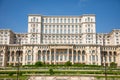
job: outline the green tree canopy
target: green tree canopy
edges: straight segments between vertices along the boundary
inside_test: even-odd
[[[49,69],[50,76],[51,75],[55,74],[54,73],[53,69]]]
[[[117,67],[117,63],[113,62],[111,62],[110,65],[110,67],[114,67],[112,68]]]
[[[40,61],[39,61],[35,63],[35,66],[38,67],[42,66],[44,64]]]
[[[73,64],[69,61],[68,60],[65,64],[65,66],[71,66]]]

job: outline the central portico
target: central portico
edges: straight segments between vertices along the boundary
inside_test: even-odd
[[[26,54],[23,59],[26,59],[24,60],[23,61],[23,65],[32,64],[33,64],[38,61],[40,61],[46,64],[63,64],[68,61],[71,61],[73,65],[74,64],[76,63],[89,64],[95,64],[99,65],[101,64],[100,60],[101,62],[100,58],[101,60],[100,56],[100,52],[99,54],[100,51],[97,51],[99,53],[96,53],[96,49],[97,50],[98,50],[100,46],[97,46],[97,49],[96,46],[91,45],[91,47],[83,45],[59,45],[55,44],[57,45],[35,45],[37,46],[33,45],[24,45],[24,49],[26,49],[22,52],[26,52],[22,54]],[[91,54],[88,52],[88,50],[90,47],[93,54]],[[89,56],[91,55],[91,57]]]

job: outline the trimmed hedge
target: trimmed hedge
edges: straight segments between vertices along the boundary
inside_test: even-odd
[[[104,74],[104,71],[58,71],[54,70],[54,72],[53,70],[54,74],[74,74],[72,75],[81,74]],[[21,71],[20,70],[19,75],[25,74],[23,75],[28,74],[48,74],[51,72],[49,70],[45,71],[41,71],[37,70],[31,71],[27,70],[29,71]],[[0,71],[0,74],[8,74],[10,76],[14,75],[15,73],[16,75],[16,71]],[[107,74],[112,75],[120,75],[120,72],[118,71],[107,71]]]

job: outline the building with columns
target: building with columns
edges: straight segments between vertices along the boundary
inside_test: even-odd
[[[11,30],[7,29],[0,29],[0,66],[6,66],[11,65],[16,66],[18,63],[18,59],[21,65],[30,65],[35,64],[35,62],[39,61],[43,62],[47,64],[63,64],[68,61],[72,61],[72,64],[78,63],[90,65],[105,65],[105,61],[108,66],[109,66],[111,62],[113,62],[117,63],[117,66],[120,66],[120,29],[115,29],[113,30],[109,33],[96,33],[96,24],[95,15],[93,14],[86,14],[79,16],[47,16],[36,14],[29,14],[28,17],[28,33],[16,33]]]

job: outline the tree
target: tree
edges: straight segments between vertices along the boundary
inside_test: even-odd
[[[50,76],[51,75],[55,74],[54,73],[53,69],[49,69]]]
[[[65,64],[65,66],[71,66],[73,64],[69,61],[68,60]]]
[[[117,63],[113,62],[111,62],[110,65],[110,67],[114,68],[117,67]]]
[[[38,67],[42,66],[44,64],[40,61],[39,61],[35,63],[35,66]]]

